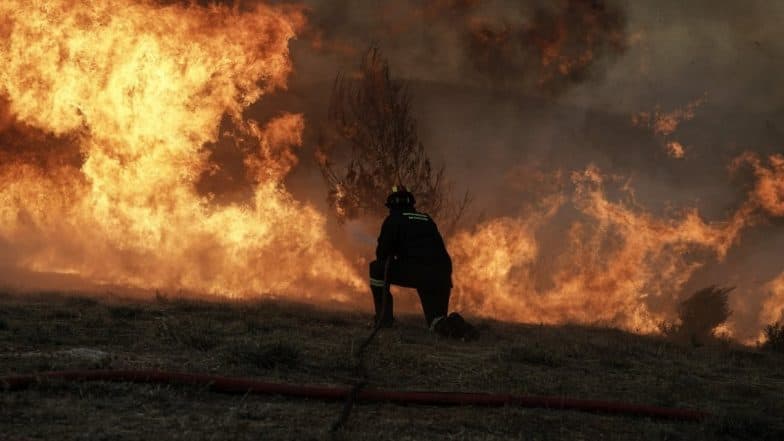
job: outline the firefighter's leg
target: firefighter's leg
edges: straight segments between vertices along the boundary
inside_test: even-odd
[[[436,285],[418,287],[417,291],[419,295],[426,321],[430,327],[434,320],[446,316],[448,311],[448,307],[451,291],[451,287],[446,284],[434,284]]]
[[[391,294],[384,288],[384,263],[380,261],[376,260],[371,262],[369,267],[370,285],[373,297],[375,312],[375,322],[378,323],[380,321],[383,326],[390,326],[393,321],[393,300]]]

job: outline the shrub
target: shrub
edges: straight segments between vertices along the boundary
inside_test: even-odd
[[[715,329],[726,321],[731,314],[728,304],[728,295],[734,288],[711,286],[699,290],[680,304],[678,323],[666,322],[659,325],[662,333],[678,341],[689,342],[695,345],[703,345],[714,338]]]
[[[165,304],[169,303],[169,298],[167,294],[156,289],[155,294],[155,301],[158,303]]]
[[[784,353],[784,322],[778,322],[767,325],[764,329],[765,340],[762,346],[764,349]]]

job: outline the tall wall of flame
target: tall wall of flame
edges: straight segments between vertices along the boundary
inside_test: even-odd
[[[263,125],[243,119],[243,109],[273,89],[283,87],[291,69],[287,44],[303,21],[298,13],[260,5],[243,13],[223,7],[163,6],[147,1],[58,1],[5,1],[0,6],[0,92],[15,123],[55,136],[73,138],[81,154],[81,164],[42,168],[7,156],[0,166],[0,238],[17,250],[16,263],[31,270],[75,273],[92,280],[138,286],[174,287],[216,293],[313,292],[301,289],[318,281],[320,295],[342,296],[342,288],[359,285],[349,266],[325,239],[324,218],[311,207],[295,201],[280,183],[293,164],[289,151],[301,143],[302,116],[286,114]],[[252,204],[214,207],[194,190],[194,183],[206,167],[203,145],[216,139],[222,117],[230,117],[241,137],[255,139],[258,147],[247,156],[255,186]]]

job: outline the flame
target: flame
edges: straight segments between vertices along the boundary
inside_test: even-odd
[[[685,149],[683,145],[677,141],[671,141],[666,144],[666,151],[669,156],[676,159],[680,159],[684,158],[685,154]]]
[[[706,94],[691,101],[681,108],[676,108],[669,112],[663,112],[658,106],[651,112],[640,112],[632,115],[632,124],[636,127],[643,127],[650,128],[654,134],[661,136],[668,136],[674,133],[682,122],[692,120],[696,115],[696,109],[706,102]]]
[[[749,192],[747,205],[763,213],[768,216],[776,218],[784,216],[784,155],[778,154],[769,155],[766,162],[758,153],[746,152],[733,160],[729,167],[732,172],[736,172],[744,165],[750,166],[755,179],[753,186]],[[784,321],[784,273],[781,274],[766,284],[763,289],[767,294],[767,298],[762,304],[759,315],[759,323],[763,325]]]
[[[301,10],[258,5],[248,9],[177,4],[165,6],[146,0],[113,2],[58,0],[25,2],[9,0],[0,4],[0,242],[15,251],[15,264],[28,270],[75,274],[92,281],[149,288],[170,288],[239,296],[269,293],[346,301],[362,295],[369,305],[366,282],[356,274],[354,263],[336,250],[326,234],[325,216],[310,205],[296,200],[283,185],[286,177],[298,163],[297,148],[302,144],[305,122],[301,114],[283,114],[263,123],[246,118],[245,109],[284,86],[292,70],[287,44],[305,24]],[[546,196],[519,215],[490,219],[457,234],[448,241],[455,265],[454,308],[506,320],[553,323],[604,323],[644,332],[656,331],[658,322],[673,312],[674,300],[692,274],[709,259],[724,259],[757,208],[776,216],[784,216],[784,157],[775,154],[764,161],[749,153],[735,162],[751,165],[758,181],[746,202],[725,223],[706,222],[695,209],[669,217],[656,217],[632,203],[612,200],[606,193],[609,177],[593,166],[572,174],[570,190],[545,174],[520,172]],[[520,52],[523,65],[535,54],[538,78],[545,83],[585,74],[602,51],[621,52],[624,26],[615,10],[592,9],[588,2],[565,2],[564,17],[540,12],[541,23],[478,30],[478,44],[492,55]],[[196,189],[199,178],[219,170],[206,146],[234,141],[243,155],[241,164],[253,191],[247,201],[224,204]],[[670,136],[682,121],[693,118],[702,98],[674,112],[638,114],[635,124],[651,127],[657,135]],[[541,236],[548,228],[563,225],[564,212],[573,213],[561,231],[562,249],[549,253]],[[782,278],[773,281],[765,319],[781,313]],[[536,35],[525,49],[515,36]],[[459,8],[476,2],[440,2]],[[575,21],[588,33],[569,31]]]
[[[664,138],[663,145],[664,150],[669,157],[676,159],[683,159],[685,156],[685,148],[681,142],[674,140],[666,141],[678,128],[682,122],[692,120],[696,115],[696,109],[706,102],[707,93],[691,101],[681,108],[676,108],[669,112],[663,112],[658,106],[651,112],[640,112],[632,115],[631,120],[633,126],[646,128],[651,130],[658,137]]]
[[[553,16],[543,10],[537,11],[535,21],[537,25],[527,33],[538,48],[542,73],[538,83],[543,86],[558,76],[583,75],[594,61],[597,52],[602,52],[602,44],[606,44],[619,52],[625,48],[626,41],[621,20],[617,12],[606,8],[599,4],[580,1],[567,1],[563,13]]]
[[[572,182],[575,188],[571,203],[583,217],[571,223],[564,238],[566,250],[551,262],[542,262],[536,233],[552,220],[565,203],[565,198],[557,195],[549,198],[540,209],[519,217],[495,219],[481,224],[472,231],[460,233],[449,245],[456,263],[456,304],[499,319],[551,323],[573,322],[609,324],[640,332],[656,332],[658,323],[674,311],[653,309],[660,301],[674,306],[671,296],[677,293],[703,261],[689,257],[690,252],[705,251],[722,260],[747,223],[749,208],[744,206],[725,223],[710,224],[703,221],[696,210],[690,210],[675,218],[661,219],[622,203],[608,200],[604,188],[606,179],[596,167],[591,166],[582,172],[572,173]],[[548,283],[540,283],[543,277]]]
[[[756,153],[746,152],[733,160],[730,166],[731,171],[735,172],[744,164],[750,165],[755,176],[756,180],[754,186],[749,195],[749,200],[769,215],[776,217],[784,216],[784,155],[780,154],[773,154],[767,157],[767,165]]]
[[[326,240],[324,217],[312,207],[294,200],[280,182],[297,161],[293,149],[302,142],[303,116],[285,114],[263,125],[243,118],[243,110],[272,90],[283,87],[291,69],[287,45],[304,19],[296,10],[259,5],[245,13],[222,6],[163,6],[147,1],[14,1],[0,4],[0,62],[3,66],[0,91],[16,124],[57,137],[72,136],[82,156],[81,164],[42,168],[23,160],[4,160],[0,167],[0,238],[19,251],[17,264],[31,270],[75,273],[92,280],[146,287],[173,287],[204,292],[237,295],[265,293],[309,293],[314,281],[325,291],[318,295],[344,299],[346,287],[355,290],[363,285],[349,264]],[[204,144],[216,141],[222,116],[233,119],[238,135],[252,140],[256,146],[244,159],[255,190],[251,202],[218,207],[195,190],[195,182],[208,167]]]
[[[622,11],[614,6],[599,2],[589,2],[582,0],[565,0],[534,8],[531,16],[524,20],[513,20],[508,16],[499,21],[475,13],[467,14],[477,6],[474,2],[436,2],[430,4],[441,9],[445,14],[457,10],[465,14],[465,39],[469,60],[479,72],[498,80],[526,83],[530,78],[538,89],[555,93],[562,91],[571,84],[578,82],[594,73],[605,59],[611,60],[623,53],[628,45],[625,22]]]

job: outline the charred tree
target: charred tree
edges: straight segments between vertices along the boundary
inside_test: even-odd
[[[418,135],[416,121],[412,114],[411,96],[403,81],[392,78],[388,63],[376,47],[368,49],[362,60],[357,77],[337,76],[332,90],[327,121],[321,132],[317,158],[328,189],[328,200],[340,222],[365,216],[381,217],[387,212],[384,203],[392,185],[404,184],[417,198],[417,207],[443,223],[447,233],[454,228],[462,216],[469,202],[468,192],[459,202],[451,200],[445,178],[445,166],[434,167]]]

